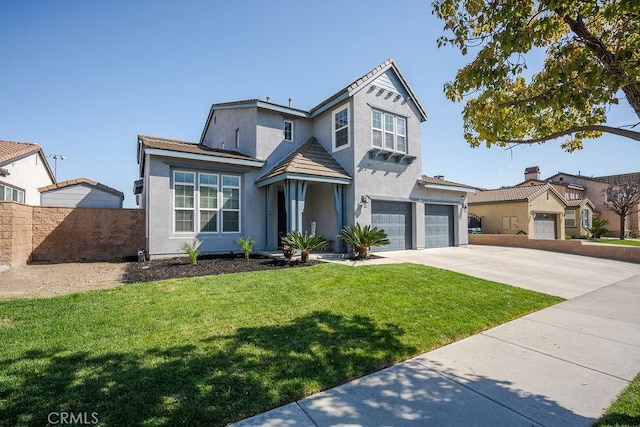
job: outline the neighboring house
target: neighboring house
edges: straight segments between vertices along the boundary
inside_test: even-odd
[[[588,229],[591,227],[593,214],[597,212],[595,206],[587,196],[585,187],[562,179],[555,181],[545,181],[540,179],[540,168],[536,166],[525,168],[525,181],[517,185],[518,187],[535,185],[536,186],[547,184],[551,185],[564,199],[567,206],[565,210],[564,218],[566,235],[573,237],[583,237],[591,235]]]
[[[525,234],[534,239],[564,239],[565,233],[565,225],[564,216],[567,205],[561,194],[552,186],[548,184],[511,187],[493,190],[479,191],[469,196],[468,203],[469,215],[481,220],[482,234]]]
[[[336,237],[342,227],[355,222],[377,226],[387,230],[391,244],[380,249],[418,249],[434,246],[467,245],[467,213],[464,208],[466,196],[472,189],[442,180],[421,177],[421,123],[427,119],[426,111],[393,60],[388,60],[308,111],[257,99],[215,104],[211,107],[199,144],[138,135],[138,159],[141,179],[134,184],[140,207],[147,211],[147,248],[150,255],[176,255],[185,243],[197,238],[203,241],[201,250],[206,253],[238,251],[236,240],[242,236],[256,239],[256,249],[275,250],[287,231],[316,232],[333,241],[333,250],[340,249]]]
[[[90,180],[86,178],[77,178],[39,188],[42,206],[79,207],[112,208],[123,208],[124,193],[95,181]]]
[[[619,216],[613,212],[608,207],[609,205],[607,201],[606,190],[610,186],[609,182],[618,178],[629,177],[639,177],[640,173],[630,174],[613,175],[604,177],[588,177],[560,172],[546,179],[553,185],[560,185],[564,186],[569,190],[578,194],[574,195],[569,193],[564,197],[568,200],[572,200],[574,196],[576,200],[583,199],[589,199],[594,206],[593,211],[598,217],[609,221],[607,228],[610,236],[618,236],[620,227]],[[639,226],[639,220],[638,207],[634,208],[635,213],[630,214],[627,218],[625,226],[629,230],[638,230]]]
[[[590,233],[589,228],[591,228],[593,213],[595,208],[592,202],[588,199],[578,199],[574,200],[566,200],[567,206],[565,210],[565,231],[566,235],[576,238],[583,237],[589,237]]]
[[[628,180],[636,183],[640,186],[640,172],[630,173],[597,177],[597,179],[615,186],[616,182]],[[633,230],[637,233],[640,229],[640,204],[639,202],[627,217],[625,224],[625,231]],[[614,224],[619,225],[619,217],[614,214],[616,219],[610,220],[610,224]],[[614,231],[612,234],[610,230],[610,235],[619,236],[619,231]],[[606,226],[611,230],[612,226]],[[607,198],[605,194],[605,203]],[[607,212],[611,213],[613,212],[609,211]]]
[[[55,183],[55,178],[40,144],[6,141],[0,140],[0,201],[13,201],[30,205],[40,205],[40,195],[38,188]]]

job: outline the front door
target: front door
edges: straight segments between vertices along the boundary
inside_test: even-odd
[[[278,247],[282,247],[281,239],[287,234],[286,226],[287,222],[284,191],[278,191],[277,196],[278,221]]]

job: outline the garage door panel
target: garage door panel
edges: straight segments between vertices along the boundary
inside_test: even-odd
[[[452,205],[441,205],[425,204],[425,247],[429,248],[453,246],[454,242],[453,229],[454,231],[453,215],[454,210]]]
[[[556,228],[555,215],[549,214],[544,214],[536,213],[534,220],[534,239],[556,239]]]
[[[411,203],[395,202],[372,201],[372,226],[378,227],[384,230],[388,236],[390,243],[391,244],[371,249],[380,251],[389,250],[402,250],[411,248],[412,225],[411,216]]]

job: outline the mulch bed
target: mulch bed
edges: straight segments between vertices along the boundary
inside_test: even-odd
[[[123,279],[124,283],[133,283],[153,281],[177,278],[197,277],[202,276],[235,273],[251,271],[270,270],[311,266],[318,263],[318,261],[309,260],[308,263],[301,263],[298,258],[289,262],[282,259],[277,259],[261,256],[252,256],[246,261],[242,255],[225,255],[223,256],[206,256],[198,259],[197,265],[192,265],[187,257],[182,257],[167,259],[162,259],[128,264]]]

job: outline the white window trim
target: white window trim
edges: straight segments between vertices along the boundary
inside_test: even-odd
[[[213,173],[198,173],[197,180],[198,178],[198,187],[197,191],[198,201],[198,223],[195,225],[200,229],[201,218],[201,214],[203,211],[219,213],[220,209],[219,207],[220,205],[220,175]],[[201,187],[216,188],[216,208],[201,208],[201,197],[200,189]],[[216,176],[217,183],[216,185],[206,184],[200,184],[200,175],[205,175]],[[216,231],[206,231],[200,230],[199,233],[210,235],[211,234],[219,234],[219,223],[220,221],[218,217],[216,217]]]
[[[235,234],[240,233],[242,229],[241,224],[242,188],[242,181],[240,175],[220,174],[220,179],[219,194],[220,198],[219,211],[219,232],[222,234]],[[224,208],[224,188],[238,189],[238,208]],[[229,212],[238,212],[238,231],[224,231],[224,211]],[[224,177],[229,177],[238,178],[238,186],[224,185]]]
[[[231,174],[204,172],[199,172],[180,169],[172,170],[172,181],[171,185],[172,203],[172,230],[174,235],[185,236],[202,234],[206,235],[237,234],[242,233],[242,176]],[[176,173],[186,173],[194,175],[194,208],[179,208],[175,206],[176,196],[175,198]],[[200,206],[200,183],[199,179],[201,175],[215,175],[218,177],[217,194],[217,208],[213,209],[207,208],[202,210]],[[193,210],[193,227],[192,231],[176,231],[176,210]],[[200,231],[200,212],[203,211],[215,211],[218,213],[217,218],[217,231]],[[237,209],[224,208],[224,201],[223,188],[237,188],[239,191],[239,204]],[[238,212],[238,231],[223,231],[223,211],[229,211]],[[229,177],[238,178],[238,186],[223,185],[223,177]],[[216,186],[205,184],[206,187],[214,187]]]
[[[284,120],[283,127],[283,136],[285,141],[287,141],[292,142],[294,139],[294,122],[290,120]],[[286,136],[286,124],[289,123],[290,123],[291,127],[291,133],[290,138],[289,140]]]
[[[371,114],[371,144],[373,147],[388,151],[391,151],[404,154],[408,154],[408,150],[407,123],[408,121],[406,117],[384,111],[379,109],[373,108]],[[379,129],[373,127],[373,120],[374,112],[381,114],[381,128]],[[373,144],[373,139],[374,131],[382,132],[381,146],[377,146]],[[392,133],[386,130],[386,116],[393,117],[393,123],[394,129]],[[386,148],[386,134],[393,134],[393,149]],[[398,150],[398,136],[404,137],[405,143],[405,147],[404,151]],[[404,120],[404,134],[398,134],[398,119]]]
[[[19,203],[25,203],[25,190],[3,182],[0,182],[0,187],[3,187],[0,193],[0,201],[13,201]],[[7,188],[11,190],[12,196],[11,194],[11,199],[5,199],[6,191]]]
[[[350,118],[351,120],[350,106],[349,104],[345,104],[340,107],[333,110],[331,114],[331,120],[332,142],[332,152],[337,152],[351,147],[351,139]],[[336,114],[345,110],[347,111],[347,125],[339,129],[335,129],[335,119]],[[343,145],[339,147],[336,147],[336,132],[345,128],[347,129],[347,144]]]
[[[172,174],[172,187],[171,185],[173,211],[172,218],[172,225],[173,233],[179,235],[187,235],[194,234],[197,226],[197,218],[196,214],[197,208],[197,200],[198,195],[196,189],[196,183],[198,178],[197,173],[192,171],[178,170],[174,170]],[[194,204],[193,208],[185,208],[176,206],[176,196],[175,192],[176,180],[176,173],[185,173],[190,174],[194,176],[194,181],[193,185],[194,189]],[[191,231],[176,231],[176,213],[178,210],[183,211],[193,211],[193,227]]]

